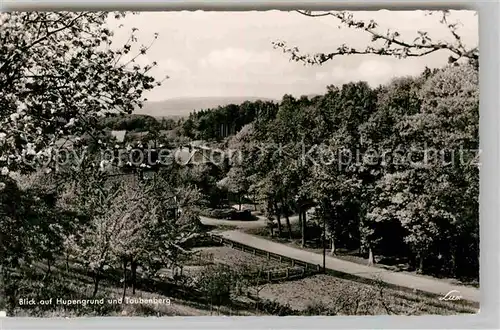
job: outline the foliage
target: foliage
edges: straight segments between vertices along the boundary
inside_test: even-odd
[[[246,175],[249,190],[265,208],[268,219],[275,220],[280,234],[282,218],[316,205],[317,209],[315,220],[321,226],[325,220],[327,237],[330,241],[332,253],[340,246],[352,250],[358,247],[363,255],[374,254],[397,255],[408,259],[413,267],[423,272],[459,276],[477,276],[478,250],[478,168],[473,163],[478,145],[478,87],[477,70],[470,64],[455,64],[435,71],[426,70],[421,76],[396,79],[387,85],[372,89],[366,83],[350,83],[340,87],[329,86],[326,94],[312,99],[304,97],[298,99],[285,95],[275,116],[254,121],[251,130],[247,129],[230,140],[230,145],[243,151],[243,162],[230,170],[238,173],[238,178]],[[307,226],[301,228],[304,239]],[[267,131],[258,131],[264,126]]]
[[[205,296],[207,298],[211,305],[220,306],[224,304],[230,303],[231,293],[236,287],[235,274],[229,266],[220,264],[210,265],[206,266],[197,281],[196,286]]]
[[[249,210],[238,211],[232,208],[218,209],[207,209],[203,208],[200,213],[204,216],[211,218],[226,220],[254,220],[254,218]]]
[[[2,43],[0,50],[0,107],[2,111],[0,115],[0,150],[4,156],[0,164],[6,170],[22,169],[31,170],[24,160],[46,152],[50,153],[56,141],[69,136],[77,136],[94,131],[99,118],[113,112],[129,113],[137,106],[141,106],[144,100],[143,93],[157,85],[156,80],[149,73],[155,63],[142,67],[134,63],[136,58],[147,53],[150,46],[140,48],[137,55],[133,55],[132,46],[138,42],[134,29],[127,43],[121,47],[115,48],[112,44],[113,32],[106,27],[106,21],[112,14],[118,19],[126,15],[122,13],[111,14],[106,12],[12,12],[0,14],[1,27],[0,36]]]
[[[101,122],[102,126],[114,130],[121,130],[141,132],[148,131],[154,131],[164,127],[162,127],[162,123],[155,118],[147,115],[129,114],[131,115],[115,115],[103,118]],[[165,121],[163,124],[166,130],[172,127]]]
[[[298,47],[290,47],[283,41],[277,41],[273,43],[274,47],[280,49],[285,53],[289,54],[292,60],[302,62],[306,64],[320,65],[333,59],[338,56],[349,55],[364,55],[373,54],[383,56],[390,56],[398,58],[417,57],[425,56],[435,52],[446,50],[452,54],[449,58],[449,63],[454,63],[462,59],[469,60],[474,66],[478,67],[479,63],[479,50],[478,46],[470,47],[464,44],[459,30],[460,22],[451,20],[451,15],[450,10],[432,11],[428,11],[427,15],[439,16],[439,21],[449,32],[452,40],[447,40],[435,39],[425,31],[417,31],[416,36],[413,41],[408,40],[403,38],[400,32],[391,30],[383,31],[379,28],[379,24],[373,20],[367,21],[359,20],[354,18],[354,14],[347,11],[315,13],[309,10],[299,10],[296,12],[309,17],[332,17],[339,21],[338,28],[348,28],[363,31],[371,37],[371,43],[363,49],[356,48],[343,44],[331,52],[319,53],[313,55],[300,53]]]
[[[254,102],[247,101],[239,105],[232,104],[224,106],[220,106],[215,109],[207,109],[191,113],[189,117],[183,124],[184,135],[188,136],[196,140],[215,140],[219,141],[240,131],[242,127],[252,122],[262,114],[267,112],[277,106],[272,102],[266,101],[266,102],[258,100]]]

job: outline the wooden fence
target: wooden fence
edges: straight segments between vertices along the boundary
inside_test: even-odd
[[[300,276],[304,277],[323,272],[322,266],[318,264],[314,264],[272,253],[237,242],[225,238],[211,233],[210,236],[215,242],[226,245],[239,250],[268,258],[268,260],[276,260],[281,262],[290,264],[292,268],[297,267],[301,267],[305,270],[301,275],[297,274],[297,271],[289,269],[287,270],[271,270],[269,276],[264,270],[266,282],[270,282],[283,280],[300,278]],[[399,290],[415,294],[417,292],[421,295],[428,297],[435,298],[441,296],[428,292],[419,290],[417,291],[411,288],[383,282],[353,274],[346,273],[339,271],[326,268],[325,273],[332,276],[370,285],[379,285],[383,287]],[[457,303],[479,308],[479,303],[475,301],[469,301],[464,299],[456,302]],[[286,273],[288,270],[288,276]]]
[[[286,267],[284,268],[279,268],[267,270],[263,270],[256,272],[249,273],[248,276],[252,281],[260,284],[267,283],[284,281],[303,278],[317,273],[317,271],[311,269],[307,270],[302,267]]]
[[[316,274],[322,271],[322,265],[310,263],[304,261],[284,256],[263,250],[230,240],[218,235],[210,234],[210,236],[215,242],[258,256],[264,257],[270,260],[278,261],[281,263],[286,263],[290,265],[290,267],[273,270],[265,271],[266,277],[269,281],[280,280],[305,277],[312,274]]]

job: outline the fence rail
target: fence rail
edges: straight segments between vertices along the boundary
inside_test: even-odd
[[[216,242],[254,255],[264,257],[270,260],[280,261],[280,263],[288,263],[290,267],[274,270],[263,271],[265,274],[268,281],[275,281],[289,279],[301,278],[312,274],[316,274],[322,271],[322,266],[318,264],[309,263],[296,259],[280,255],[260,249],[227,239],[219,235],[213,234],[211,232],[210,237]],[[253,274],[257,276],[257,273]]]
[[[249,274],[251,278],[253,278],[260,283],[265,282],[276,282],[289,280],[296,279],[300,279],[308,276],[317,273],[316,271],[306,270],[305,268],[299,267],[291,268],[293,267],[288,267],[279,269],[260,271]]]
[[[216,234],[210,233],[210,237],[216,242],[224,245],[260,256],[264,256],[270,260],[273,259],[285,263],[289,263],[293,267],[298,266],[304,268],[305,272],[304,277],[322,272],[323,272],[322,265],[309,263],[299,260],[273,253],[236,242]],[[331,269],[326,269],[325,273],[332,276],[370,285],[377,284],[382,286],[407,292],[418,293],[425,296],[435,298],[441,296],[437,294],[425,291],[412,289],[412,288],[375,280],[360,276],[356,274],[351,274]],[[462,299],[454,303],[472,306],[478,309],[479,305],[477,301]],[[276,281],[279,279],[285,279],[285,277],[276,276],[275,278],[271,273],[271,281]],[[293,279],[289,275],[288,279]]]

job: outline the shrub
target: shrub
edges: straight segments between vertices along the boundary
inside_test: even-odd
[[[239,211],[231,208],[219,209],[212,209],[208,208],[210,209],[205,209],[201,211],[201,215],[212,218],[224,220],[237,220],[248,221],[255,220],[255,217],[252,215],[250,210],[245,210]]]
[[[197,281],[196,286],[199,291],[203,293],[211,305],[215,305],[219,306],[230,302],[230,295],[235,286],[234,278],[234,274],[229,266],[217,264],[217,265],[207,265]]]
[[[258,310],[259,310],[267,314],[273,315],[276,316],[286,316],[299,315],[301,314],[297,311],[291,308],[288,304],[284,305],[283,305],[278,302],[277,301],[260,299],[258,303]]]
[[[231,219],[234,212],[237,212],[233,209],[228,209],[230,208],[224,209],[213,209],[209,208],[207,209],[201,210],[200,214],[207,217],[218,219]]]

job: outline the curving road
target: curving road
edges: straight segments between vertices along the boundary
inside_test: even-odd
[[[395,272],[381,268],[367,266],[328,256],[326,258],[326,267],[332,270],[341,272],[368,279],[377,279],[390,284],[431,293],[443,296],[451,292],[452,295],[461,297],[466,300],[474,302],[480,302],[480,290],[476,288],[457,285],[435,279],[414,275],[407,273]],[[314,264],[322,265],[323,260],[323,256],[319,254],[275,242],[242,232],[237,229],[266,227],[267,223],[267,219],[259,215],[258,220],[250,221],[240,221],[222,220],[204,217],[200,217],[203,224],[214,226],[231,226],[235,230],[228,230],[218,233],[227,239],[276,254]],[[298,221],[298,216],[293,216],[289,218],[291,223]]]
[[[382,268],[366,266],[332,257],[327,255],[325,264],[328,269],[356,276],[373,280],[379,280],[394,285],[422,291],[438,295],[443,297],[448,293],[455,296],[459,296],[463,299],[474,302],[480,302],[480,290],[475,288],[451,284],[440,280],[404,273],[390,271]],[[321,265],[323,261],[323,255],[278,243],[236,230],[231,230],[220,233],[221,236],[232,241],[243,244],[276,254],[314,264]]]

